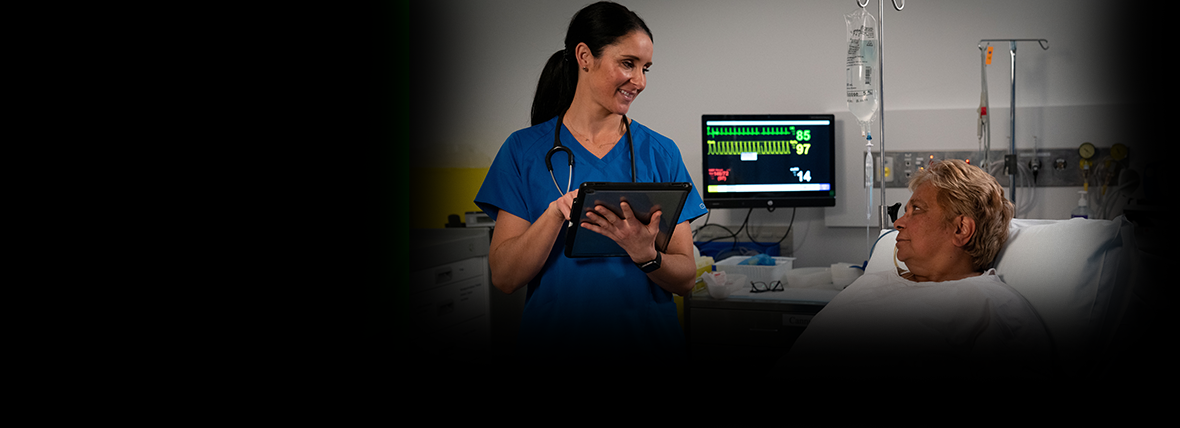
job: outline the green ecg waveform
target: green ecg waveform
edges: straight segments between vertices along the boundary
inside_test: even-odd
[[[730,126],[714,127],[710,126],[706,128],[706,133],[710,138],[714,138],[718,136],[728,137],[733,136],[784,136],[799,141],[809,141],[811,138],[811,129],[797,129],[793,126],[771,127],[740,127]]]
[[[710,140],[706,142],[708,146],[707,155],[739,155],[743,153],[756,153],[760,155],[804,155],[808,154],[811,143],[800,143],[795,140],[765,141],[716,141]]]
[[[707,127],[707,133],[710,137],[721,136],[736,136],[759,135],[792,135],[795,131],[795,126],[785,127],[734,127],[730,126],[714,127]]]

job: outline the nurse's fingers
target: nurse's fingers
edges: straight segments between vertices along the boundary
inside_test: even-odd
[[[571,220],[571,214],[573,202],[578,192],[579,191],[575,190],[565,194],[557,200],[555,202],[556,207],[562,214],[566,220]]]
[[[645,226],[636,216],[631,208],[630,204],[626,202],[621,202],[620,204],[621,210],[625,220],[627,220],[627,224],[628,228],[644,228]]]
[[[627,217],[620,218],[617,214],[607,207],[603,205],[599,205],[594,208],[594,213],[597,214],[610,224],[614,224],[619,221],[624,219]]]
[[[579,224],[583,228],[600,234],[606,236],[611,237],[607,233],[602,227],[596,224],[589,221],[584,221]]]
[[[662,216],[662,211],[657,208],[649,219],[648,224],[644,225],[636,217],[629,204],[625,202],[621,202],[621,210],[627,219],[634,220],[634,224],[629,225],[633,227],[644,227],[648,235],[653,236],[657,234],[659,230],[659,220]]]
[[[601,216],[596,214],[593,210],[589,210],[585,219],[580,224],[581,227],[609,238],[616,241],[618,240],[617,234],[615,233],[616,229],[607,221]]]
[[[621,201],[620,204],[622,214],[624,219],[632,219],[632,220],[636,219],[635,215],[630,206],[630,204],[624,201]]]
[[[651,239],[658,231],[659,227],[658,222],[660,211],[657,210],[646,225],[636,216],[627,202],[621,202],[621,210],[626,220],[622,223],[615,225],[626,231],[622,235],[629,237],[633,236],[642,241]]]
[[[647,227],[648,230],[651,235],[656,235],[659,231],[660,220],[662,217],[662,211],[656,210],[652,215]]]
[[[608,232],[608,230],[614,230],[611,222],[594,210],[592,209],[587,211],[585,218],[581,224],[584,227],[608,237],[613,237],[613,233]]]

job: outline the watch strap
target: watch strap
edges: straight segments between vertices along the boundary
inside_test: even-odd
[[[639,263],[635,263],[636,266],[640,268],[643,272],[648,273],[655,271],[661,267],[662,257],[661,253],[657,250],[655,259],[645,262]]]

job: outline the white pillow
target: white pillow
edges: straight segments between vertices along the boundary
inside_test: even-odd
[[[1113,289],[1120,278],[1127,279],[1131,268],[1123,256],[1123,240],[1120,233],[1127,221],[1121,217],[1115,220],[1032,220],[1014,219],[1010,224],[1008,241],[997,257],[995,268],[1001,279],[1024,296],[1040,315],[1054,341],[1063,369],[1072,374],[1091,362],[1089,358],[1107,315]]]
[[[878,239],[874,245],[872,253],[868,263],[865,269],[865,273],[889,270],[895,270],[894,260],[894,250],[896,242],[897,231],[893,229],[886,229],[881,231]],[[897,263],[902,269],[907,269],[903,262],[898,260]]]

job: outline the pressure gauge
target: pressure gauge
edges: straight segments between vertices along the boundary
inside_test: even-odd
[[[1110,154],[1112,158],[1116,161],[1120,161],[1128,156],[1129,149],[1124,144],[1118,143],[1112,146],[1110,150]]]
[[[1083,159],[1089,160],[1095,155],[1096,149],[1092,143],[1088,142],[1084,142],[1078,149],[1080,157]]]

